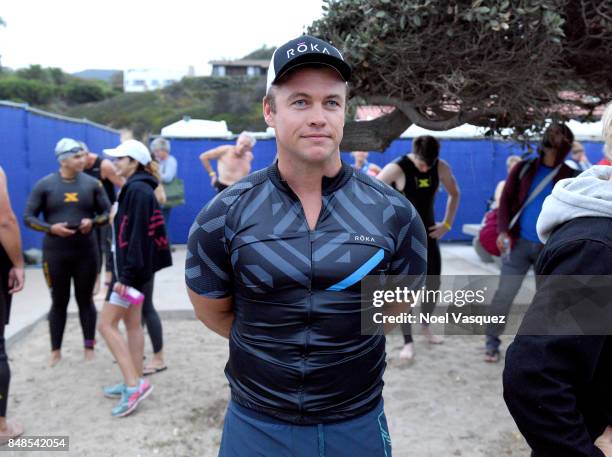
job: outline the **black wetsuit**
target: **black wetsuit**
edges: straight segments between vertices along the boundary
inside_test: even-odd
[[[248,409],[296,424],[319,424],[352,419],[372,410],[381,400],[385,363],[385,335],[363,335],[361,325],[361,282],[366,275],[424,275],[426,253],[424,228],[412,205],[387,185],[354,169],[345,162],[336,177],[322,179],[322,207],[315,229],[309,229],[300,200],[282,178],[276,164],[242,179],[215,197],[198,215],[190,231],[185,271],[188,287],[200,295],[211,298],[233,297],[234,318],[229,339],[229,360],[225,369],[234,402]]]
[[[93,230],[85,235],[79,232],[71,236],[64,238],[49,233],[51,226],[56,223],[67,222],[68,228],[76,229],[83,218],[93,219],[94,227],[107,223],[110,204],[100,181],[80,172],[73,180],[65,180],[56,172],[41,179],[34,187],[29,197],[24,217],[26,225],[33,229],[47,233],[43,241],[43,266],[46,279],[51,292],[52,302],[49,318],[52,350],[60,350],[62,342],[70,293],[71,279],[74,279],[75,296],[79,309],[79,314],[86,347],[92,349],[95,343],[96,311],[92,297],[97,274],[98,254],[97,241]],[[38,217],[41,212],[43,216],[42,221]]]
[[[393,161],[403,170],[405,178],[403,193],[415,207],[422,220],[428,234],[429,228],[435,225],[434,205],[436,193],[439,185],[438,162],[426,172],[420,172],[409,157],[405,155]],[[427,236],[427,278],[426,285],[429,290],[438,290],[440,286],[441,262],[440,250],[437,240]],[[404,334],[405,343],[412,343],[411,325],[407,323],[402,325],[402,330]],[[424,301],[422,303],[422,312],[426,314],[432,313],[435,307],[435,302]]]
[[[112,231],[109,224],[105,224],[97,227],[96,232],[98,247],[99,260],[98,265],[98,272],[99,274],[104,263],[106,272],[111,272],[113,267],[112,262],[111,243],[112,245]],[[97,156],[92,167],[83,171],[85,173],[101,182],[111,205],[116,201],[116,193],[114,184],[110,180],[101,178],[101,166],[103,159]]]
[[[0,244],[0,417],[6,417],[6,413],[11,371],[10,370],[5,346],[4,331],[5,325],[9,323],[10,308],[12,296],[9,293],[9,286],[8,282],[10,269],[12,268],[12,263],[3,247]]]

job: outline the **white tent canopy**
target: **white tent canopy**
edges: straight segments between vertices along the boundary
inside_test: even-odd
[[[413,125],[401,134],[401,138],[414,138],[423,135],[430,135],[439,138],[484,138],[485,128],[475,126],[468,124],[464,124],[455,128],[445,131],[432,131]],[[570,120],[567,124],[574,134],[576,140],[583,141],[602,141],[602,122],[584,123],[578,122],[574,120]]]
[[[186,118],[162,128],[161,133],[162,137],[177,138],[230,138],[233,134],[228,129],[226,121],[217,121],[203,120]]]
[[[225,121],[216,121],[193,119],[186,118],[162,128],[161,136],[172,138],[233,138],[237,136],[228,129]],[[484,138],[485,128],[468,124],[464,124],[455,128],[445,131],[432,131],[413,125],[402,134],[400,138],[413,138],[423,135],[429,135],[443,139],[457,139]],[[601,121],[590,123],[582,123],[572,120],[567,124],[575,136],[576,140],[583,141],[601,141],[601,135],[602,125]],[[275,134],[274,129],[269,128],[264,132],[246,132],[258,139],[274,138]]]

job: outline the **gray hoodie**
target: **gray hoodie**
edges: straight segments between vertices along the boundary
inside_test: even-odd
[[[553,230],[558,226],[570,220],[580,217],[587,217],[591,216],[612,218],[612,182],[610,178],[612,174],[612,166],[595,166],[574,178],[562,179],[556,184],[552,192],[545,200],[536,227],[539,238],[543,243],[547,241]]]

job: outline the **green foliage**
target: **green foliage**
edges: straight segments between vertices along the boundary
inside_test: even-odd
[[[45,68],[39,65],[30,65],[29,67],[16,70],[13,74],[4,73],[0,74],[0,81],[2,88],[0,99],[25,102],[38,107],[63,111],[64,105],[70,105],[95,102],[114,96],[117,92],[108,84],[102,82],[83,80],[65,73],[59,68]]]
[[[49,72],[40,65],[30,65],[28,68],[20,69],[15,72],[15,75],[20,78],[28,80],[34,80],[42,82],[48,84],[52,84],[53,80]]]
[[[85,117],[96,122],[118,128],[130,128],[138,138],[148,133],[158,133],[162,127],[182,119],[186,115],[194,119],[225,120],[230,130],[238,132],[244,130],[262,130],[266,127],[261,114],[261,103],[265,90],[265,82],[263,78],[237,77],[200,77],[187,78],[162,90],[139,93],[127,93],[96,103],[73,106],[65,111],[67,115],[81,118]]]
[[[270,60],[273,54],[277,47],[271,47],[269,48],[264,45],[262,47],[246,55],[241,59],[248,60],[246,59],[263,60]]]
[[[18,102],[23,102],[38,106],[47,104],[51,101],[54,95],[54,91],[52,87],[40,81],[21,79],[12,76],[0,79],[0,100],[12,100]]]
[[[113,94],[111,88],[105,88],[103,85],[96,82],[78,80],[74,80],[66,84],[62,89],[62,95],[65,101],[70,104],[76,104],[96,102],[103,100]]]

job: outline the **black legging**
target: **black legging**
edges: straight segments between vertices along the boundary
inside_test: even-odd
[[[93,235],[86,237],[61,239],[57,237],[46,236],[43,243],[43,266],[46,280],[51,292],[52,305],[48,315],[52,350],[60,350],[67,318],[67,309],[70,297],[71,278],[74,280],[75,297],[79,310],[79,316],[86,348],[92,349],[95,344],[96,319],[97,313],[92,296],[97,274],[98,258],[97,244]]]
[[[0,268],[0,351],[0,417],[6,417],[9,388],[11,374],[5,347],[4,331],[5,325],[8,321],[11,300],[11,296],[8,292],[8,270]]]
[[[95,228],[95,233],[98,251],[98,260],[97,269],[99,275],[104,264],[106,272],[111,272],[113,267],[111,255],[111,230],[110,225],[104,225]]]
[[[153,303],[154,277],[143,287],[143,293],[145,297],[142,310],[142,322],[146,327],[150,337],[154,353],[160,352],[163,348],[163,334],[161,321],[159,315],[155,309]]]
[[[439,246],[437,240],[427,237],[427,276],[425,285],[427,290],[437,291],[440,287],[441,261],[441,256]],[[410,323],[405,323],[401,325],[405,343],[406,344],[413,342]],[[436,304],[435,301],[424,301],[421,304],[421,314],[429,314],[433,313]]]

